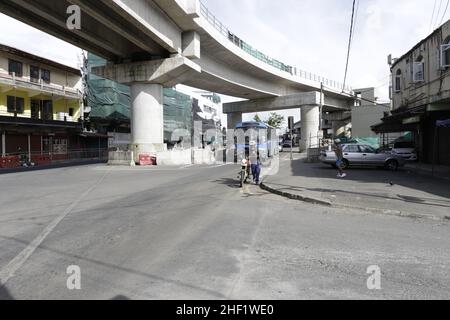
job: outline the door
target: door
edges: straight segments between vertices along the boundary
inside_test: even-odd
[[[40,101],[38,100],[31,100],[31,118],[34,119],[40,119]]]
[[[360,146],[362,163],[365,165],[376,165],[383,162],[384,155],[382,154],[377,154],[376,150],[373,148],[369,146],[363,145]]]
[[[53,102],[50,100],[47,100],[43,101],[41,116],[42,119],[45,120],[53,120]]]
[[[362,164],[361,155],[361,153],[358,145],[348,145],[344,147],[344,158],[348,160],[351,165],[355,165],[355,164],[359,165]]]

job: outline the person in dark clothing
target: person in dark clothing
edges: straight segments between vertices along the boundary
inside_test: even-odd
[[[253,180],[255,184],[259,184],[260,180],[260,176],[261,172],[262,163],[259,156],[258,157],[256,163],[252,163],[251,167]]]

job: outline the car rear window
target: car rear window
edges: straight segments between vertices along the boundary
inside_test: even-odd
[[[396,149],[413,148],[414,148],[414,144],[411,142],[397,142],[396,144],[395,142],[394,148]]]

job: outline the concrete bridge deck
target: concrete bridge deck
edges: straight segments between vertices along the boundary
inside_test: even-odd
[[[176,84],[183,84],[218,93],[250,100],[267,99],[266,103],[276,103],[278,97],[299,97],[298,101],[293,101],[293,107],[315,107],[314,112],[303,112],[318,119],[307,119],[304,128],[307,132],[319,131],[319,104],[332,111],[349,110],[356,100],[350,88],[343,90],[339,83],[300,70],[270,58],[242,42],[226,28],[197,0],[101,0],[97,1],[79,0],[1,0],[0,11],[28,24],[105,58],[111,62],[105,67],[94,70],[98,75],[130,85],[132,89],[132,102],[133,106],[132,133],[136,157],[141,153],[163,151],[163,127],[162,86],[170,87]],[[80,8],[80,29],[70,30],[67,24],[68,19],[74,13],[73,4]],[[321,91],[324,97],[318,102],[305,105],[302,94]],[[250,112],[251,108],[246,109],[247,104],[241,104],[241,110],[231,117],[238,122],[241,112]],[[275,109],[282,106],[272,105]]]

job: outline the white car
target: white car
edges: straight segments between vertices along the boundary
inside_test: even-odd
[[[414,143],[410,142],[396,142],[391,152],[394,155],[401,157],[407,161],[417,161],[418,159],[417,152],[415,148]]]
[[[343,168],[346,169],[351,166],[363,166],[384,167],[392,171],[396,171],[400,167],[402,167],[406,164],[406,160],[396,155],[389,153],[385,153],[375,149],[368,145],[356,144],[342,144],[343,152]],[[321,162],[336,167],[336,163],[337,159],[334,151],[322,151],[319,158]]]

